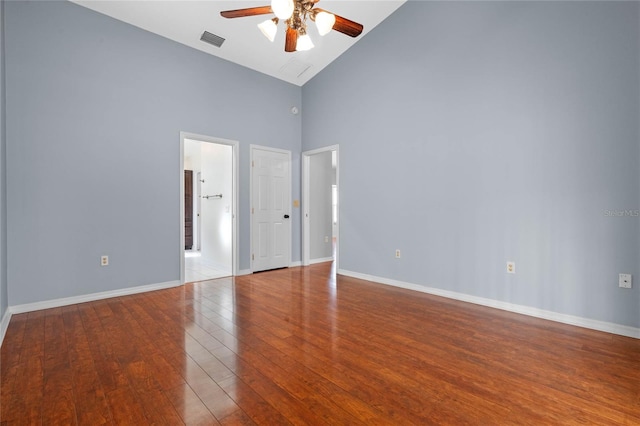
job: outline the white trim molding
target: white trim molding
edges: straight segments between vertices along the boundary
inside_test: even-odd
[[[175,287],[183,285],[180,280],[161,283],[146,285],[90,294],[57,299],[45,301],[12,306],[7,309],[10,314],[15,314],[28,312],[59,307],[88,302],[117,297],[147,292]]]
[[[4,314],[0,323],[0,346],[1,346],[4,340],[5,335],[9,325],[12,314],[9,308],[8,307]]]
[[[309,260],[309,264],[315,264],[329,262],[334,260],[333,256],[328,257],[313,259]]]
[[[640,339],[640,328],[633,327],[554,312],[527,306],[510,303],[436,288],[360,273],[342,269],[338,269],[338,274],[359,279],[421,292],[456,300],[480,305],[552,321],[610,333]]]

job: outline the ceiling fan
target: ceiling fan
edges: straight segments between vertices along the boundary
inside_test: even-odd
[[[334,14],[319,8],[314,7],[319,0],[272,0],[270,6],[264,6],[224,11],[220,12],[221,16],[228,18],[234,18],[269,14],[274,13],[276,17],[262,22],[258,26],[264,35],[273,42],[276,33],[279,20],[286,20],[286,27],[285,52],[289,52],[309,50],[314,46],[307,33],[306,22],[308,17],[315,22],[319,32],[323,36],[333,30],[337,31],[352,37],[356,37],[362,33],[364,27],[358,23]]]

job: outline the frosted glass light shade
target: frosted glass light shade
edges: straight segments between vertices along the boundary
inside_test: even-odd
[[[325,35],[331,31],[335,22],[335,15],[327,12],[322,11],[322,12],[317,13],[315,17],[315,21],[318,31],[321,36]]]
[[[277,32],[277,26],[275,22],[271,19],[267,20],[257,25],[259,26],[258,27],[261,31],[265,37],[269,39],[269,41],[273,42],[276,34]]]
[[[297,51],[304,51],[312,49],[314,46],[310,38],[306,33],[298,38],[296,48]]]
[[[289,19],[294,11],[294,4],[293,0],[271,0],[271,8],[275,15],[280,19]]]

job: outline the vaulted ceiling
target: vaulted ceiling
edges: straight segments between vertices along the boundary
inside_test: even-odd
[[[355,38],[333,31],[321,38],[314,25],[309,25],[308,31],[316,47],[308,51],[288,53],[284,52],[284,34],[285,24],[280,22],[275,40],[271,42],[262,35],[256,25],[273,15],[227,19],[220,16],[220,11],[266,5],[270,5],[270,0],[250,0],[221,1],[215,0],[179,1],[71,0],[75,3],[191,47],[296,85],[301,86],[337,58],[403,4],[406,0],[321,0],[319,7],[362,24],[365,28],[361,36]],[[226,39],[221,47],[215,47],[200,40],[204,30]]]

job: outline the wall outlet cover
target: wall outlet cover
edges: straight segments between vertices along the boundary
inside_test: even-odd
[[[630,274],[626,274],[623,273],[619,274],[619,287],[622,288],[628,288],[628,289],[632,288],[632,275]]]

